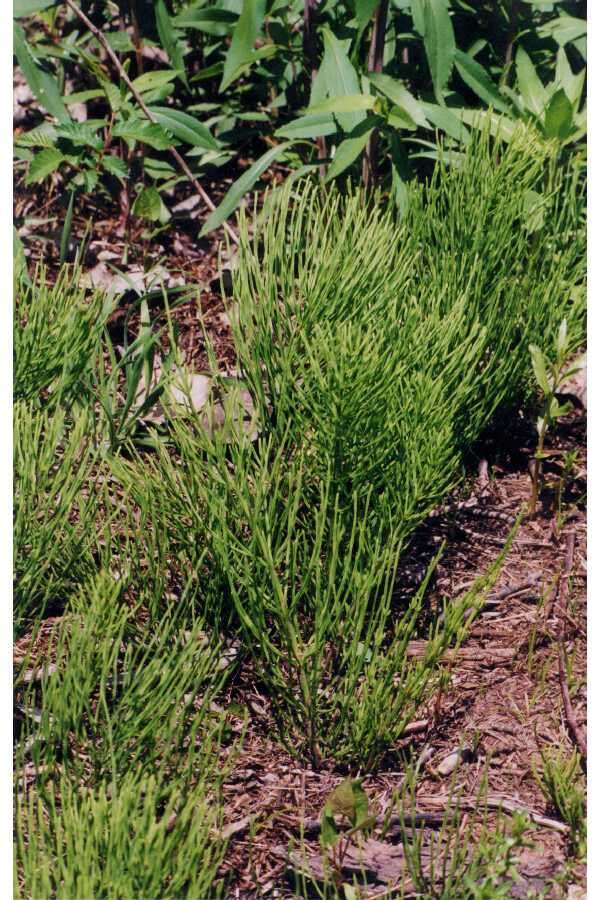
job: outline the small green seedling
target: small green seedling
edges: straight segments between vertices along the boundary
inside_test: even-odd
[[[320,840],[323,851],[328,853],[333,879],[339,888],[342,884],[342,865],[353,836],[369,830],[375,823],[375,818],[369,814],[369,801],[360,781],[349,778],[340,783],[328,797],[323,807],[321,815],[321,833]],[[350,828],[341,832],[335,819],[336,815],[348,821]]]
[[[154,372],[154,360],[159,347],[159,334],[153,334],[147,300],[143,298],[140,305],[140,323],[138,337],[125,348],[120,360],[110,342],[106,346],[111,368],[106,367],[105,359],[100,357],[97,387],[101,406],[104,411],[108,434],[108,445],[113,452],[130,437],[145,415],[156,405],[165,388],[165,378],[163,373],[169,370],[172,357],[171,351],[163,360],[157,378]]]
[[[578,360],[573,363],[568,361],[569,345],[566,319],[563,319],[559,328],[555,345],[555,359],[551,360],[535,345],[529,345],[534,374],[543,395],[543,404],[541,414],[537,420],[538,441],[534,459],[532,478],[532,488],[529,511],[532,516],[535,514],[539,493],[543,459],[548,458],[545,449],[545,442],[548,429],[551,423],[568,412],[571,407],[569,402],[561,404],[557,395],[568,380],[582,368],[582,363]]]
[[[533,774],[547,800],[566,823],[570,826],[570,848],[577,859],[585,856],[587,831],[586,824],[585,780],[581,772],[581,762],[578,753],[568,754],[558,747],[546,753],[541,753],[541,766],[533,767]]]

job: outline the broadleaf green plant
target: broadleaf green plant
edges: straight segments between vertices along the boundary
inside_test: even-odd
[[[541,413],[536,422],[538,440],[532,474],[532,485],[530,501],[530,514],[535,515],[539,493],[543,462],[546,457],[545,444],[548,429],[553,422],[568,412],[571,407],[570,403],[560,403],[558,396],[562,385],[580,371],[583,365],[582,361],[569,359],[573,347],[568,334],[567,320],[563,319],[559,327],[555,340],[554,357],[551,361],[535,343],[529,347],[534,375],[543,399]]]
[[[27,140],[43,139],[38,127],[17,136],[15,152],[27,169],[29,182],[69,175],[84,194],[96,189],[121,197],[123,226],[130,212],[130,184],[143,184],[165,194],[190,175],[179,175],[163,154],[179,146],[194,178],[218,174],[216,169],[244,156],[251,162],[240,177],[236,172],[229,195],[210,218],[210,229],[221,226],[276,158],[298,172],[308,163],[324,170],[329,160],[329,179],[361,173],[365,184],[381,183],[403,210],[410,180],[430,173],[438,152],[431,133],[445,141],[447,162],[459,164],[472,127],[481,127],[481,110],[493,105],[499,135],[511,135],[519,123],[529,123],[542,137],[576,153],[585,134],[584,112],[580,108],[585,79],[585,24],[572,0],[552,4],[552,12],[536,4],[470,3],[465,0],[420,0],[410,3],[318,4],[302,0],[278,4],[217,1],[207,6],[184,1],[173,7],[155,0],[153,14],[138,16],[135,4],[95,7],[86,11],[127,68],[138,70],[134,82],[155,122],[147,122],[119,78],[98,57],[92,34],[68,11],[69,34],[63,34],[54,11],[37,13],[51,33],[18,25],[17,57],[35,95],[40,96],[40,78],[54,101],[47,110],[63,127],[45,135],[35,156]],[[60,86],[74,73],[85,89],[64,95]],[[160,67],[143,59],[158,43],[166,58]],[[86,103],[86,123],[70,121],[74,103]],[[358,97],[358,107],[335,113],[336,105]],[[17,17],[36,10],[26,4],[14,9]],[[326,101],[332,104],[330,111],[314,112]],[[131,27],[132,38],[123,28],[122,16]],[[287,142],[273,147],[275,137]]]

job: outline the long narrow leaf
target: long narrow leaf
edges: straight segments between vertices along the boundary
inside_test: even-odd
[[[548,95],[543,85],[538,76],[534,66],[525,50],[520,46],[517,51],[516,58],[517,84],[524,102],[529,111],[533,113],[536,117],[541,117],[548,100]]]
[[[422,103],[425,114],[430,123],[436,128],[446,132],[449,136],[463,144],[468,144],[470,140],[468,129],[464,126],[456,113],[448,108],[428,103]]]
[[[172,65],[185,85],[189,87],[186,74],[183,54],[182,49],[178,41],[178,37],[172,23],[171,18],[166,8],[164,0],[154,0],[154,9],[157,28],[162,46],[168,55]]]
[[[375,97],[365,94],[356,94],[337,97],[333,97],[307,109],[307,115],[316,115],[324,113],[342,114],[365,110],[372,110],[375,104]]]
[[[378,73],[371,73],[368,78],[375,86],[380,91],[398,107],[406,112],[415,124],[423,127],[427,127],[427,120],[421,105],[405,87],[399,82],[384,74]]]
[[[75,195],[77,190],[73,189],[70,193],[69,203],[61,235],[60,250],[60,265],[62,265],[66,259],[71,232]]]
[[[209,233],[220,226],[237,208],[244,195],[252,188],[259,177],[269,166],[274,161],[285,152],[292,142],[288,141],[271,149],[261,156],[230,188],[218,208],[211,213],[200,233],[201,237]]]
[[[222,146],[213,136],[207,127],[193,116],[183,111],[169,107],[151,106],[150,109],[159,125],[185,143],[210,150],[217,150]]]
[[[13,33],[13,44],[14,52],[25,77],[35,97],[46,110],[60,122],[70,122],[70,117],[62,100],[61,93],[59,89],[57,79],[44,70],[37,62],[26,40],[23,29],[15,23]]]
[[[355,16],[357,24],[356,26],[357,30],[356,41],[360,41],[362,34],[372,18],[380,0],[354,0]]]
[[[502,97],[498,89],[485,69],[469,55],[456,49],[455,56],[456,66],[465,83],[488,105],[492,105],[500,112],[510,115],[510,106]]]
[[[317,78],[322,80],[327,96],[335,97],[361,94],[358,75],[347,54],[342,43],[335,36],[328,27],[324,25],[322,32],[324,47],[323,61]],[[365,115],[361,110],[356,112],[340,113],[339,118],[340,124],[345,131],[351,131],[364,119]],[[313,105],[321,101],[324,97],[317,97],[312,94],[311,101]]]
[[[343,173],[357,158],[362,152],[374,130],[373,126],[362,129],[362,133],[354,137],[348,137],[339,145],[334,158],[327,172],[326,181],[329,181]],[[361,122],[361,126],[365,124]]]
[[[266,9],[266,0],[244,0],[242,12],[233,33],[231,44],[226,56],[222,79],[219,89],[222,93],[235,79],[239,68],[251,59],[254,44],[260,32]]]
[[[278,129],[275,133],[276,136],[288,139],[313,139],[317,137],[334,134],[338,131],[332,114],[320,114],[318,115],[308,115],[302,116],[297,119]]]
[[[443,103],[442,93],[447,84],[454,64],[455,44],[454,32],[448,8],[447,0],[424,0],[424,43],[436,97],[439,103]]]

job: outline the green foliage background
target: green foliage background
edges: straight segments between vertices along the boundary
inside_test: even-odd
[[[334,0],[184,2],[159,0],[83,3],[81,8],[108,41],[153,116],[151,125],[99,43],[73,13],[72,4],[15,0],[15,56],[37,100],[48,113],[36,128],[16,137],[16,155],[26,166],[28,183],[40,181],[59,171],[72,190],[117,192],[124,185],[135,202],[133,213],[151,221],[166,222],[170,214],[159,193],[186,179],[166,151],[177,146],[195,175],[204,180],[227,175],[240,158],[251,162],[202,229],[207,234],[230,216],[264,171],[275,162],[298,174],[317,166],[329,179],[349,175],[382,185],[402,210],[411,179],[430,173],[441,138],[448,164],[460,164],[473,128],[481,127],[480,110],[493,109],[495,131],[506,140],[520,127],[538,138],[540,155],[549,141],[571,151],[585,135],[584,107],[586,48],[585,2],[566,2],[435,0]],[[86,122],[73,121],[71,113],[74,103],[86,103]]]

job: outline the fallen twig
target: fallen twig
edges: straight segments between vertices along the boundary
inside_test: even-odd
[[[559,607],[558,666],[559,681],[567,725],[572,739],[579,750],[582,766],[585,772],[587,765],[587,743],[586,736],[582,728],[578,725],[573,708],[568,688],[566,669],[565,630],[565,619],[567,615],[568,583],[573,567],[575,543],[575,534],[572,530],[567,536],[567,546],[563,571],[561,579],[559,598]]]
[[[158,121],[146,104],[143,98],[133,85],[130,79],[114,51],[103,34],[77,5],[71,0],[65,0],[66,5],[79,18],[98,41],[104,49],[119,73],[119,75],[132,93],[137,103],[146,117],[154,124]],[[184,159],[175,147],[170,147],[169,151],[205,204],[212,211],[216,210],[216,206],[193,173]],[[236,233],[226,221],[223,226],[228,235],[235,244],[239,244],[239,239]]]
[[[423,719],[412,722],[407,725],[403,731],[401,737],[406,737],[415,734],[421,733],[427,730],[429,726],[429,719]]]
[[[511,596],[515,595],[529,588],[535,587],[542,578],[541,573],[531,577],[526,580],[515,585],[510,585],[507,587],[491,594],[487,597],[484,604],[484,608],[489,605],[495,605]]]
[[[432,798],[428,801],[445,808],[437,812],[418,810],[403,814],[381,815],[375,818],[375,827],[393,828],[398,826],[407,828],[414,827],[440,827],[447,823],[450,815],[456,812],[483,812],[487,809],[494,809],[512,813],[518,812],[527,815],[536,825],[565,834],[569,834],[570,828],[566,823],[540,815],[517,802],[503,797],[491,796],[483,802],[476,798],[463,798],[458,802],[447,804],[446,798]],[[310,818],[302,821],[300,825],[303,835],[317,834],[321,827],[321,820]]]

